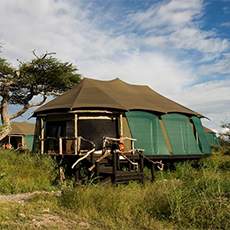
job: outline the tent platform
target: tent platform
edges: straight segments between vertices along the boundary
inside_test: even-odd
[[[84,155],[65,154],[61,155],[55,154],[48,154],[54,156],[58,159],[63,162],[63,158],[70,162],[71,166],[78,162],[73,168],[73,172],[75,175],[75,180],[76,184],[83,184],[90,179],[97,183],[100,183],[106,185],[111,184],[115,184],[127,183],[130,181],[136,181],[142,183],[145,181],[144,167],[150,168],[151,172],[151,180],[153,181],[155,178],[155,172],[156,168],[163,170],[167,168],[172,166],[174,162],[186,160],[196,160],[210,156],[208,154],[202,155],[191,155],[163,156],[144,156],[140,150],[139,155],[126,155],[125,154],[126,158],[122,157],[125,155],[121,151],[113,150],[110,154],[104,157],[103,155],[93,154],[93,153],[88,156]],[[84,172],[84,175],[81,173]]]

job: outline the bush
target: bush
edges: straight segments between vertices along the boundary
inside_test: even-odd
[[[49,191],[55,189],[52,183],[55,183],[57,176],[56,164],[54,160],[47,156],[36,155],[32,155],[28,153],[18,153],[11,151],[5,151],[1,150],[0,153],[0,193],[8,194],[11,193],[16,193],[29,192],[41,190],[45,190]]]

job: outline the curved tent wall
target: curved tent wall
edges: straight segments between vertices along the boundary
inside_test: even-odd
[[[211,149],[205,133],[201,122],[200,118],[196,117],[197,116],[192,116],[192,120],[195,128],[195,130],[198,136],[199,146],[202,152],[202,153],[207,154],[211,154],[212,152],[212,150]]]
[[[221,145],[220,144],[218,138],[215,133],[206,133],[207,141],[208,139],[209,145],[212,147]]]
[[[191,124],[188,117],[180,114],[173,113],[171,114],[166,114],[161,116],[162,119],[169,139],[173,154],[174,155],[200,155],[202,154],[198,146],[192,130]]]
[[[160,155],[165,156],[170,155],[169,151],[166,144],[161,128],[159,120],[157,116],[151,113],[142,111],[130,111],[125,114],[127,118],[130,130],[133,138],[137,139],[135,146],[136,148],[145,149],[144,155],[155,155],[157,156]]]
[[[219,146],[220,144],[218,138],[216,134],[217,133],[212,130],[204,126],[203,127],[205,133],[210,146],[211,147],[215,146]]]

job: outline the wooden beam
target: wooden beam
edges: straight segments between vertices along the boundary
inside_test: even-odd
[[[120,137],[123,137],[123,116],[124,115],[120,114],[119,119],[119,125]]]
[[[44,121],[42,117],[41,120],[41,154],[44,154]]]
[[[78,154],[78,141],[77,136],[78,138],[77,127],[77,122],[78,116],[76,113],[74,116],[74,131],[75,143],[74,147],[75,146],[74,150],[75,154]]]
[[[62,149],[62,139],[63,138],[59,137],[59,153],[61,156],[63,152]]]

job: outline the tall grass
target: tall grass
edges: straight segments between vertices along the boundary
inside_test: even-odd
[[[8,194],[13,193],[20,193],[36,191],[45,190],[49,191],[55,189],[54,185],[53,185],[57,177],[56,162],[49,157],[47,157],[36,155],[32,155],[28,153],[17,153],[12,151],[8,151],[0,150],[0,193]]]
[[[193,162],[188,162],[176,164],[174,171],[160,172],[157,173],[157,180],[152,185],[149,181],[144,185],[132,183],[127,186],[110,187],[92,186],[74,189],[65,191],[60,201],[60,205],[73,211],[83,218],[90,220],[100,225],[100,227],[107,229],[114,229],[118,228],[123,229],[131,228],[136,229],[160,229],[164,228],[199,229],[230,229],[230,184],[229,182],[230,174],[229,170],[230,156],[213,156],[213,157],[201,160],[198,168],[193,167]]]
[[[19,204],[13,204],[14,214],[8,214],[16,222],[18,215],[21,220],[20,213],[24,213],[30,215],[41,212],[48,207],[53,214],[70,219],[70,224],[77,220],[84,221],[90,224],[95,229],[230,229],[230,155],[215,154],[211,157],[195,162],[191,162],[177,163],[174,170],[162,172],[156,171],[156,179],[154,183],[148,181],[144,184],[132,183],[125,185],[104,187],[90,183],[86,186],[73,188],[69,182],[69,186],[62,186],[62,197],[54,197],[47,194],[38,195],[26,202],[23,206]],[[27,192],[37,190],[48,190],[61,188],[54,185],[57,175],[57,165],[51,158],[42,156],[32,156],[26,153],[20,154],[8,152],[0,152],[0,193],[12,193]],[[9,206],[5,205],[5,211],[0,213],[0,221],[6,221],[5,216]],[[6,226],[10,229],[13,225],[9,224]],[[144,169],[147,174],[149,169]]]

